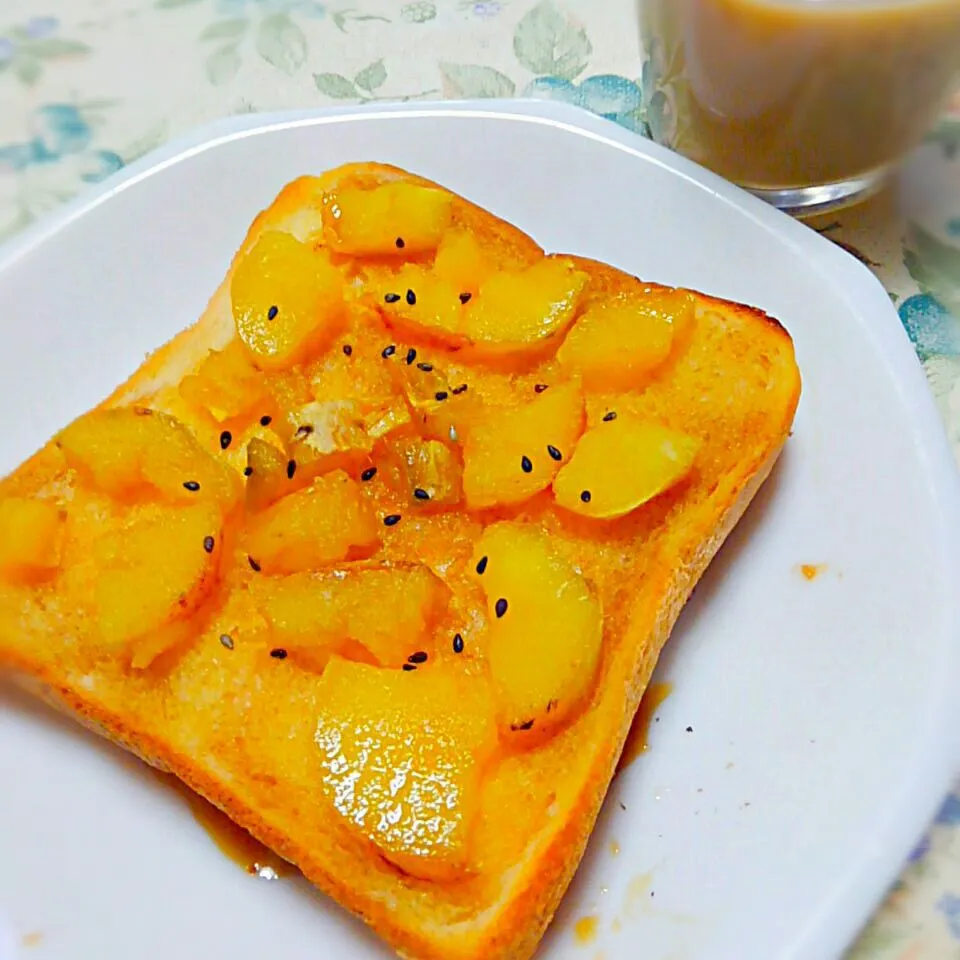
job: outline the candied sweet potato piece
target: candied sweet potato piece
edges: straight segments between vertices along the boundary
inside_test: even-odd
[[[544,533],[510,523],[499,523],[487,528],[476,547],[474,561],[476,574],[486,594],[488,615],[487,654],[497,705],[498,722],[503,735],[536,740],[553,731],[581,705],[593,686],[601,651],[603,620],[601,602],[584,578],[569,563],[554,554]]]
[[[631,417],[621,416],[609,422],[602,422],[583,434],[570,461],[560,471],[552,484],[557,503],[574,512],[590,517],[608,519],[625,515],[682,480],[690,471],[701,445],[698,439],[668,428]]]
[[[326,219],[329,246],[336,252],[357,256],[384,256],[403,257],[434,251],[451,222],[452,198],[449,193],[435,188],[406,183],[387,183],[371,189],[347,188],[336,191],[328,208],[331,214]]]
[[[467,502],[471,508],[483,508],[520,502],[549,487],[565,459],[570,456],[583,428],[584,418],[584,402],[579,383],[571,381],[537,395],[520,407],[508,407],[486,410],[472,427],[464,443],[464,489]]]
[[[239,337],[253,360],[265,369],[285,368],[305,359],[328,344],[341,329],[346,313],[342,275],[330,262],[326,254],[300,242],[290,234],[278,231],[263,233],[253,247],[245,253],[236,266],[230,289],[233,314]]]
[[[320,679],[322,709],[314,736],[321,755],[323,794],[352,828],[372,842],[383,856],[413,876],[442,880],[463,876],[469,867],[471,827],[478,808],[482,764],[497,743],[493,714],[485,680],[438,667],[399,671],[350,662],[334,657]]]
[[[99,570],[94,591],[98,636],[107,650],[131,652],[131,665],[136,669],[145,668],[170,645],[178,642],[186,636],[181,627],[171,629],[172,625],[194,614],[215,586],[222,547],[221,516],[214,503],[199,503],[192,506],[174,508],[152,504],[136,508],[122,524],[94,543],[92,548]]]
[[[569,260],[557,257],[546,257],[523,269],[498,271],[489,276],[474,295],[462,290],[459,285],[423,267],[409,263],[395,276],[381,281],[375,292],[386,322],[400,329],[454,347],[468,347],[476,358],[536,354],[551,342],[559,343],[559,337],[573,322],[587,277]]]
[[[342,471],[338,470],[317,478],[307,487],[290,494],[260,513],[249,525],[246,541],[247,552],[266,573],[289,573],[316,568],[360,554],[366,554],[378,544],[379,532],[373,511],[356,482]]]
[[[271,641],[293,652],[299,650],[328,654],[342,648],[345,641],[352,641],[363,646],[380,665],[399,667],[418,651],[429,655],[433,645],[430,630],[449,597],[447,588],[426,566],[362,567],[324,574],[300,573],[281,578],[262,579],[255,585],[259,609],[271,627]]]
[[[0,498],[0,577],[13,582],[33,584],[53,576],[60,565],[65,512],[49,501],[19,497]]]
[[[611,301],[603,301],[587,309],[576,321],[558,352],[558,359],[565,369],[582,377],[586,389],[604,391],[641,389],[669,357],[675,342],[694,320],[694,298],[684,290],[666,289],[648,289]]]
[[[62,431],[55,440],[69,465],[96,489],[118,499],[136,499],[144,494],[156,496],[167,502],[189,504],[199,499],[217,501],[225,511],[231,508],[240,495],[239,478],[231,468],[205,451],[187,427],[172,416],[142,407],[123,407],[111,409],[97,409],[80,417]]]

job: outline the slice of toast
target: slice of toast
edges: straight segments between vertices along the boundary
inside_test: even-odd
[[[441,960],[520,959],[532,955],[579,863],[644,689],[677,616],[701,574],[772,468],[791,427],[801,387],[790,336],[759,310],[690,292],[681,296],[588,259],[564,258],[564,279],[575,278],[568,320],[530,344],[496,326],[510,310],[502,307],[470,333],[438,313],[414,314],[412,278],[432,276],[438,240],[430,222],[402,238],[405,198],[389,200],[346,242],[340,232],[357,194],[395,183],[442,189],[393,167],[361,163],[290,183],[257,219],[201,319],[151,356],[98,410],[135,407],[151,424],[166,413],[188,428],[154,464],[135,423],[109,447],[61,433],[0,484],[0,654],[0,663],[19,683],[161,770],[170,771],[362,918],[404,957]],[[635,474],[632,449],[605,464],[595,487],[564,503],[553,452],[569,464],[571,450],[525,452],[506,488],[464,469],[490,410],[511,413],[519,437],[524,409],[567,386],[584,399],[563,426],[579,449],[583,433],[627,423],[653,424],[691,439],[692,465],[602,519],[604,485]],[[520,566],[516,599],[483,595],[486,560],[475,551],[495,524],[507,524],[506,550],[531,531],[549,544],[551,571],[565,570],[604,617],[595,659],[578,652],[563,678],[535,664],[511,679],[523,691],[555,682],[564,693],[533,720],[505,715],[502,668],[490,660],[495,634],[540,582],[536,569]],[[203,371],[212,350],[251,360],[238,343],[239,277],[261,238],[274,231],[291,233],[343,276],[345,304],[325,340],[312,340],[286,365],[253,356],[253,377],[239,383],[261,406],[211,402]],[[687,313],[660,359],[605,377],[562,346],[591,308],[648,302],[681,304]],[[344,744],[361,729],[380,730],[363,745],[386,764],[448,785],[438,798],[450,808],[400,836],[344,794],[335,764],[359,762]],[[285,627],[279,614],[265,615],[279,578],[351,579],[357,570],[392,569],[425,566],[444,597],[407,615],[407,594],[363,594],[335,629],[323,618],[342,601],[318,591],[306,629]],[[487,279],[545,263],[541,249],[520,231],[461,198],[444,194],[443,230],[474,238]],[[400,390],[374,418],[365,406],[351,423],[360,439],[318,445],[316,423],[297,423],[304,410],[367,399]],[[400,681],[442,683],[456,672],[455,694],[437,693],[423,717],[391,714],[388,700]],[[317,516],[264,531],[265,517],[309,490],[332,506]],[[201,531],[209,566],[189,575],[174,548],[179,528]],[[396,450],[423,450],[427,433],[446,460],[426,471],[432,487],[407,489],[420,466]],[[137,587],[154,544],[155,574],[183,609],[157,615],[155,584]],[[279,450],[292,493],[260,482],[261,456]],[[396,386],[442,370],[449,384],[424,399]],[[193,443],[203,448],[203,470],[169,489],[169,471],[196,461]],[[461,292],[465,310],[495,301],[482,282]],[[416,727],[400,764],[390,723]],[[348,532],[326,530],[348,510],[367,512]],[[388,672],[383,695],[358,692],[369,678]],[[361,677],[355,691],[328,687],[333,675]],[[455,263],[461,287],[471,285],[469,255]],[[382,251],[382,232],[395,228],[397,251]],[[46,504],[43,517],[23,512],[24,502]],[[442,419],[455,400],[465,419]],[[393,783],[415,815],[419,801]],[[309,463],[295,453],[310,436]],[[639,310],[637,324],[665,319]],[[185,575],[197,589],[175,595]],[[272,551],[271,568],[250,547]],[[539,619],[527,621],[534,647]],[[271,330],[255,317],[255,336]]]

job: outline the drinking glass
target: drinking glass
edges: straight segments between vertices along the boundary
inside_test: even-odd
[[[922,139],[960,78],[960,0],[638,0],[644,56],[642,85],[652,137],[782,208],[796,214],[814,214],[862,199],[878,189],[905,154]]]

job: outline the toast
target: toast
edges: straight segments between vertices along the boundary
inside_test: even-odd
[[[20,684],[158,769],[174,774],[366,922],[402,956],[424,960],[521,960],[532,955],[581,859],[633,718],[661,650],[691,590],[771,469],[790,430],[801,387],[791,339],[778,322],[754,308],[650,284],[586,258],[546,256],[523,232],[441,187],[392,167],[365,162],[293,182],[257,217],[202,318],[154,354],[93,413],[80,418],[0,483],[0,666]]]

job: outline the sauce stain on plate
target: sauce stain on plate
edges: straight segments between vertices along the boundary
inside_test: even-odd
[[[828,569],[827,564],[822,563],[816,564],[805,563],[798,566],[800,573],[806,580],[811,582],[816,579]]]
[[[617,768],[616,773],[622,771],[638,756],[649,748],[648,738],[650,727],[657,709],[671,693],[673,688],[671,683],[654,683],[649,685],[644,694],[625,742]]]
[[[635,876],[630,880],[624,895],[622,911],[625,917],[632,920],[637,918],[638,914],[644,910],[651,892],[653,877],[652,873],[646,872]]]
[[[36,947],[40,945],[43,939],[43,933],[40,931],[34,931],[23,935],[21,939],[21,946],[27,949]]]
[[[218,849],[230,860],[251,875],[270,880],[294,874],[295,868],[261,843],[212,804],[194,792],[172,775],[158,774],[159,780],[182,797],[196,821],[204,830]]]
[[[589,944],[596,938],[599,924],[599,918],[595,915],[586,915],[577,920],[574,926],[574,937],[579,945],[584,945]]]

